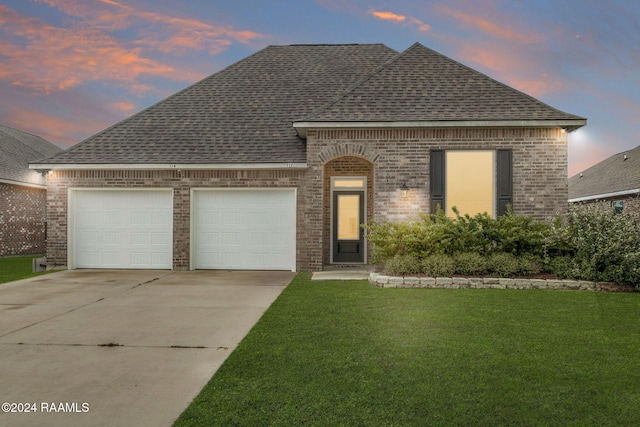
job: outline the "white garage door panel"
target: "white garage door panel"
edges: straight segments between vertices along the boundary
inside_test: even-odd
[[[296,211],[295,189],[279,189],[277,190],[200,190],[194,192],[193,233],[194,251],[194,269],[232,269],[295,270],[295,233]]]
[[[74,204],[73,219],[74,235],[73,239],[74,267],[79,268],[125,268],[141,269],[145,268],[172,269],[172,229],[173,203],[171,190],[78,190],[73,192]]]

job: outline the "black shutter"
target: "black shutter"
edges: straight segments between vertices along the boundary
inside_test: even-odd
[[[445,195],[445,150],[430,150],[430,178],[431,214],[435,213],[439,204],[444,211],[445,207],[444,201]]]
[[[497,215],[499,216],[504,215],[507,211],[507,206],[512,204],[512,150],[497,150]]]

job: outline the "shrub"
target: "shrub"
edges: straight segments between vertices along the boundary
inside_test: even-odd
[[[422,270],[426,275],[434,277],[448,277],[453,275],[455,271],[455,265],[453,260],[450,256],[443,254],[434,254],[425,258],[422,262]]]
[[[570,256],[565,255],[551,258],[547,264],[547,270],[552,273],[561,278],[566,279],[577,279],[580,272],[573,258]]]
[[[490,273],[498,277],[512,277],[518,274],[520,267],[517,257],[513,254],[501,252],[497,252],[490,255],[487,261],[487,266]]]
[[[571,208],[567,216],[566,231],[573,246],[573,254],[574,264],[581,271],[577,272],[577,278],[589,280],[606,281],[613,281],[617,283],[626,283],[639,284],[640,274],[637,267],[640,260],[640,220],[637,215],[629,213],[616,214],[608,206],[591,204],[575,206]]]
[[[416,258],[412,256],[408,255],[397,255],[386,262],[385,266],[385,270],[388,274],[396,276],[400,276],[411,275],[417,274],[421,272],[421,265],[420,261]]]
[[[485,257],[477,253],[463,252],[455,255],[453,259],[455,267],[455,273],[463,275],[482,275],[487,273],[487,263]]]
[[[543,271],[543,267],[540,258],[534,255],[525,254],[518,257],[518,274],[523,276],[539,274]]]

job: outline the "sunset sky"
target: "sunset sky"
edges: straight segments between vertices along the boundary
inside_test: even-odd
[[[268,45],[331,43],[382,43],[401,52],[416,41],[537,98],[561,110],[588,118],[587,126],[569,135],[569,176],[577,173],[611,155],[640,145],[640,1],[628,0],[395,0],[391,1],[299,0],[0,0],[0,124],[42,136],[64,149]]]

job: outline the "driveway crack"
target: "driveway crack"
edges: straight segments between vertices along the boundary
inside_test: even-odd
[[[53,315],[44,319],[38,321],[11,331],[0,335],[0,338],[2,338],[12,334],[26,329],[31,327],[58,317],[63,316],[96,303],[110,298],[117,295],[130,291],[146,284],[151,283],[167,276],[173,273],[172,271],[165,274],[154,278],[141,283],[136,284],[130,287],[114,293],[105,297],[102,297],[94,301],[89,302],[75,307],[67,311]],[[26,306],[39,305],[37,304],[11,304],[14,305],[19,305]]]

